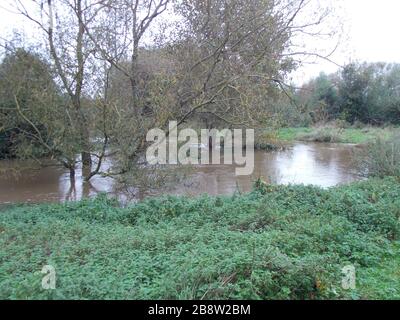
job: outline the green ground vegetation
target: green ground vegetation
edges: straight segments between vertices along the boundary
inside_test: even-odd
[[[74,203],[30,205],[16,205],[0,208],[0,298],[5,299],[379,299],[400,299],[399,272],[400,238],[400,179],[390,178],[372,179],[326,190],[309,186],[272,186],[258,180],[252,193],[221,197],[202,196],[198,198],[176,197],[153,198],[127,207],[121,207],[118,202],[103,196]],[[40,271],[44,265],[54,265],[57,273],[56,289],[48,291],[41,289],[42,275]],[[342,268],[350,264],[357,270],[357,289],[348,291],[341,288]]]
[[[277,131],[277,138],[282,141],[290,142],[297,141],[333,142],[340,143],[361,144],[365,144],[372,141],[377,138],[389,139],[394,133],[400,133],[400,129],[396,127],[389,127],[385,128],[383,127],[343,128],[328,125],[326,126],[306,127],[292,128],[282,128]]]

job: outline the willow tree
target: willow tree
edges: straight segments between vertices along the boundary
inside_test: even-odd
[[[327,11],[323,10],[312,21],[303,19],[309,4],[318,0],[66,0],[33,0],[37,5],[39,15],[34,15],[17,0],[19,11],[38,25],[43,32],[48,51],[48,55],[57,74],[57,81],[68,101],[65,111],[78,134],[78,145],[82,163],[87,166],[96,160],[96,167],[89,172],[88,179],[101,172],[101,163],[112,153],[119,166],[105,174],[126,173],[133,170],[135,165],[141,163],[147,131],[155,127],[168,128],[169,120],[176,120],[179,125],[199,115],[209,120],[212,127],[214,121],[221,121],[230,125],[252,127],[267,123],[273,115],[270,106],[274,104],[276,97],[285,92],[285,79],[301,57],[308,53],[295,51],[295,41],[298,34],[316,35],[315,28],[322,24]],[[82,103],[88,99],[92,108],[85,108]]]
[[[318,54],[311,52],[300,52],[295,50],[295,39],[299,34],[320,35],[315,29],[320,28],[329,12],[329,8],[320,11],[318,15],[307,19],[303,18],[309,7],[309,1],[299,0],[230,0],[160,0],[156,1],[116,0],[98,5],[98,20],[102,26],[95,30],[86,30],[103,60],[109,64],[111,77],[110,96],[124,116],[129,118],[130,123],[122,122],[118,128],[124,128],[117,137],[119,154],[125,158],[128,165],[140,154],[147,131],[152,127],[168,128],[168,120],[177,120],[179,125],[189,120],[200,116],[208,120],[210,128],[217,121],[233,126],[255,127],[261,124],[266,125],[274,116],[271,107],[282,93],[287,93],[286,77],[296,66],[301,57]]]
[[[175,35],[170,58],[179,57],[177,75],[179,81],[177,95],[181,112],[180,123],[196,114],[205,114],[214,119],[233,125],[256,126],[261,123],[265,126],[273,117],[271,106],[275,103],[279,95],[283,93],[287,94],[286,76],[298,65],[299,58],[319,54],[309,51],[299,52],[295,46],[299,35],[312,34],[315,38],[320,35],[315,29],[320,28],[329,12],[329,8],[320,11],[318,15],[306,19],[303,14],[309,10],[310,1],[298,0],[207,0],[203,1],[189,0],[176,1],[175,10],[181,19],[175,29]]]

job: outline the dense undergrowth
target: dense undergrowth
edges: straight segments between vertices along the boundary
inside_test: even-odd
[[[316,187],[296,186],[269,186],[258,180],[252,193],[227,197],[214,197],[204,196],[196,199],[169,197],[150,199],[127,208],[120,208],[116,201],[101,196],[95,199],[73,203],[26,206],[22,205],[0,209],[0,298],[23,299],[266,299],[347,299],[400,298],[399,278],[400,196],[400,181],[395,178],[369,180],[325,190]],[[342,268],[350,264],[355,265],[357,273],[357,289],[348,291],[341,289]],[[40,269],[49,264],[56,268],[57,276],[56,290],[42,290]]]
[[[367,144],[365,148],[359,149],[355,154],[355,158],[360,174],[361,174],[367,177],[377,177],[382,178],[386,176],[391,176],[400,177],[400,134],[397,134],[388,139],[379,138]]]

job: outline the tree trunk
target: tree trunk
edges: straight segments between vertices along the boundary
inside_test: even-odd
[[[81,155],[82,159],[82,163],[83,167],[85,167],[90,168],[92,164],[92,161],[91,156],[89,152],[82,152]]]
[[[75,168],[70,167],[69,169],[71,185],[72,185],[73,182],[75,185]]]
[[[76,108],[76,116],[80,131],[80,142],[81,154],[82,166],[85,168],[90,168],[92,164],[91,153],[90,135],[86,118],[85,117],[81,108],[80,103],[78,103],[75,108]]]
[[[81,100],[82,91],[83,87],[85,62],[83,49],[84,47],[84,38],[85,28],[83,20],[84,18],[84,14],[82,8],[82,0],[78,0],[76,3],[77,16],[79,17],[79,28],[77,38],[77,43],[76,52],[78,65],[78,69],[76,83],[75,94],[73,98],[75,101],[75,106],[77,113],[80,128],[81,142],[81,150],[82,164],[84,168],[90,168],[92,163],[90,152],[90,135],[87,120],[82,109]]]
[[[86,119],[83,114],[82,110],[81,109],[80,115],[80,119],[79,119],[81,126],[81,152],[82,164],[83,168],[87,168],[89,172],[92,165],[91,153],[90,152],[91,148],[90,141],[90,134],[87,126],[87,122]]]

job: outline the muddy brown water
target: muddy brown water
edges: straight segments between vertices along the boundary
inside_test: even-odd
[[[255,167],[253,175],[239,177],[235,176],[235,167],[230,165],[201,165],[195,166],[185,180],[175,184],[175,186],[156,191],[152,190],[138,190],[135,196],[136,200],[151,196],[164,194],[185,195],[194,196],[206,193],[213,195],[227,195],[232,194],[238,189],[242,192],[247,192],[251,190],[254,180],[260,177],[271,183],[282,184],[300,184],[321,186],[325,188],[354,181],[360,179],[355,173],[352,161],[352,150],[356,147],[352,145],[310,143],[297,143],[285,151],[273,152],[256,151],[255,156]],[[105,192],[125,200],[129,197],[118,187],[115,181],[109,178],[95,177],[90,184],[84,182],[79,174],[72,189],[68,172],[58,167],[49,167],[37,170],[27,169],[18,174],[16,168],[27,165],[18,161],[0,161],[0,204],[27,202],[37,203],[42,202],[53,202],[77,200],[87,197],[91,197],[101,192]]]

